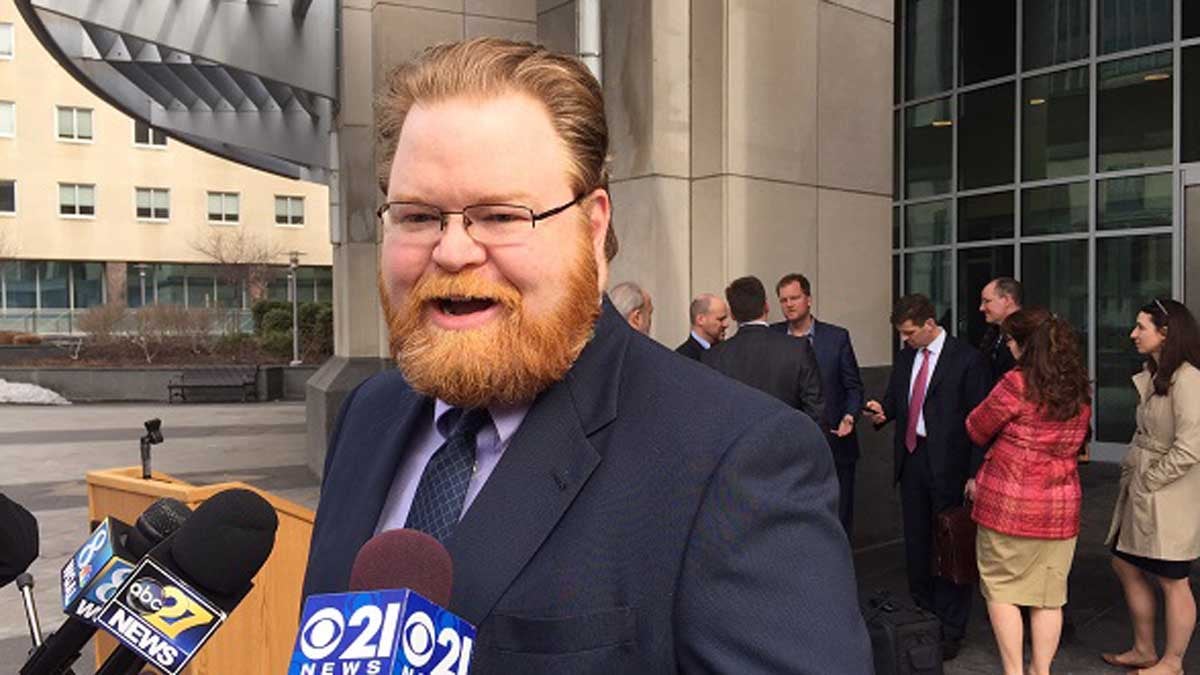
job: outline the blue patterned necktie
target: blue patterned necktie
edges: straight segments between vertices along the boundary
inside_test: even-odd
[[[471,409],[464,412],[460,407],[447,413],[453,429],[445,441],[431,457],[422,474],[404,527],[424,532],[444,543],[459,522],[476,459],[476,435],[491,419],[486,409]]]

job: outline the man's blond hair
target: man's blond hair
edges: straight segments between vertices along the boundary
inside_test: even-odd
[[[599,188],[608,189],[608,133],[601,86],[582,62],[573,57],[554,53],[538,45],[495,38],[479,38],[468,41],[430,46],[414,59],[395,68],[388,74],[383,90],[376,103],[376,118],[378,158],[377,175],[381,188],[386,193],[392,162],[407,113],[417,104],[438,102],[457,97],[487,97],[516,92],[531,96],[545,107],[555,130],[567,148],[571,164],[569,171],[572,190],[578,196]],[[610,222],[605,248],[606,257],[611,261],[618,247]]]

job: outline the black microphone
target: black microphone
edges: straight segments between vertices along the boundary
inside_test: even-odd
[[[167,538],[184,523],[191,513],[187,506],[175,499],[164,498],[156,501],[142,513],[132,527],[110,517],[100,524],[63,568],[64,609],[70,617],[36,649],[20,670],[20,675],[60,675],[67,673],[97,629],[92,622],[104,603],[121,584],[137,562],[155,546]]]
[[[100,617],[100,626],[123,643],[105,662],[95,675],[123,675],[136,673],[148,662],[166,672],[180,672],[253,588],[252,580],[272,552],[279,519],[270,504],[253,490],[233,489],[218,493],[202,504],[172,537],[155,547],[116,593],[113,600]]]
[[[38,526],[35,517],[23,507],[0,494],[0,588],[11,583],[17,576],[26,571],[39,554]]]

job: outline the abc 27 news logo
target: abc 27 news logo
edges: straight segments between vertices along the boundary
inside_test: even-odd
[[[339,594],[316,595],[307,598],[288,675],[324,675],[331,673],[353,672],[362,675],[464,675],[468,673],[476,631],[469,623],[410,590],[384,590]]]
[[[227,615],[151,559],[145,559],[137,566],[104,607],[99,622],[108,632],[151,664],[171,675],[178,674],[226,619]]]

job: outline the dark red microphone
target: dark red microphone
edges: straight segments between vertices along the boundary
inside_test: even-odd
[[[449,553],[436,539],[420,531],[409,529],[396,529],[382,532],[371,539],[361,548],[354,561],[349,585],[350,591],[361,591],[409,588],[444,608],[449,602],[453,579],[453,564]]]

